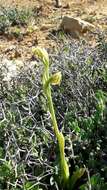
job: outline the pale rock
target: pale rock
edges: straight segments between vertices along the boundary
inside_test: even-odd
[[[17,70],[19,70],[24,67],[24,65],[23,61],[17,59],[15,60],[14,61],[15,66],[16,64]]]
[[[66,32],[70,33],[73,37],[78,37],[88,31],[90,31],[95,28],[95,26],[91,24],[90,23],[80,19],[81,18],[75,18],[68,16],[64,16],[60,25],[60,29],[62,29]]]
[[[0,65],[2,72],[3,81],[7,82],[5,81],[9,82],[12,78],[17,76],[17,70],[16,65],[13,63],[14,62],[5,58],[0,62]]]
[[[24,66],[24,65],[23,61],[19,60],[9,60],[6,58],[4,58],[0,60],[0,65],[2,76],[3,81],[6,82],[10,82],[12,79],[13,78],[17,77],[21,70]]]

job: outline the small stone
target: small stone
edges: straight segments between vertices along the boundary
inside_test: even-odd
[[[56,0],[56,7],[59,8],[62,6],[61,1],[62,0]]]
[[[81,18],[75,18],[68,16],[64,16],[60,25],[60,29],[63,29],[64,31],[69,33],[72,34],[73,37],[77,37],[78,39],[79,35],[81,35],[87,32],[88,31],[90,31],[95,28],[95,26],[91,24],[90,23],[80,19]]]
[[[42,31],[49,30],[52,26],[49,24],[43,24],[40,29]]]

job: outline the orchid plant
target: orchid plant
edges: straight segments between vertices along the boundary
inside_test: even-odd
[[[60,155],[60,162],[61,178],[64,183],[66,183],[69,178],[69,167],[67,163],[67,161],[65,157],[64,149],[65,145],[65,140],[63,135],[61,131],[60,133],[58,126],[55,114],[55,112],[52,99],[51,89],[51,85],[59,85],[61,81],[62,75],[61,77],[61,72],[58,72],[54,74],[50,75],[49,70],[50,65],[49,62],[49,58],[48,54],[45,49],[42,49],[38,47],[33,49],[33,53],[37,55],[40,58],[44,65],[43,78],[42,76],[43,90],[45,95],[47,99],[48,105],[49,110],[53,126],[53,130],[57,139],[59,147]]]
[[[47,99],[48,107],[52,122],[53,126],[53,130],[57,140],[59,148],[60,158],[60,171],[61,183],[65,189],[71,190],[74,188],[75,184],[80,177],[84,174],[85,170],[84,168],[77,169],[73,174],[74,175],[70,176],[69,167],[69,163],[68,165],[67,160],[65,156],[65,139],[61,131],[59,130],[57,121],[53,104],[51,88],[51,85],[60,85],[62,76],[61,73],[62,72],[57,72],[54,74],[50,74],[49,70],[50,66],[49,62],[49,58],[48,54],[46,50],[39,47],[36,48],[32,48],[34,49],[32,50],[34,55],[38,56],[39,59],[43,62],[44,68],[42,79],[43,89],[43,91]]]

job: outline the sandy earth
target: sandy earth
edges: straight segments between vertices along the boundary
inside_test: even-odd
[[[52,48],[56,46],[57,44],[51,33],[52,29],[57,29],[61,21],[62,16],[65,15],[71,15],[75,17],[79,17],[83,19],[87,20],[92,23],[97,27],[95,28],[99,27],[102,31],[103,30],[107,31],[107,0],[63,0],[62,3],[62,7],[60,8],[55,8],[55,1],[53,0],[0,0],[0,6],[16,6],[20,8],[24,7],[29,8],[38,8],[39,12],[39,20],[36,24],[37,29],[31,34],[25,35],[25,37],[21,40],[13,39],[9,39],[2,35],[0,37],[0,51],[1,53],[6,55],[11,59],[19,57],[19,58],[24,59],[25,57],[29,59],[32,55],[31,54],[31,50],[32,46],[41,45],[39,46],[45,47]],[[9,50],[10,47],[15,47],[15,50]]]

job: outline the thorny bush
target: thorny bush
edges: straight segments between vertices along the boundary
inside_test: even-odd
[[[105,41],[100,41],[100,44],[94,49],[84,41],[78,42],[72,39],[72,42],[64,44],[60,51],[56,54],[49,54],[52,61],[51,69],[53,73],[57,70],[61,71],[63,80],[59,89],[55,86],[53,89],[53,98],[59,129],[63,131],[66,141],[65,151],[70,163],[70,175],[79,167],[85,165],[87,173],[80,181],[79,180],[74,188],[84,190],[92,188],[92,189],[101,190],[107,189],[107,165],[106,161],[107,153],[106,148],[107,140],[106,136],[107,116],[106,98],[107,84],[107,59],[105,55],[106,50],[100,48],[105,46],[101,46]],[[16,76],[11,78],[9,83],[3,80],[4,73],[0,75],[0,131],[1,135],[0,142],[0,188],[3,190],[15,190],[22,189],[27,190],[44,189],[59,189],[57,181],[58,169],[57,165],[58,163],[58,149],[51,125],[50,115],[46,111],[47,103],[42,90],[41,77],[43,66],[41,62],[37,60],[38,61],[27,61],[24,66]],[[100,102],[102,106],[101,118],[94,120],[94,117],[100,107]],[[1,74],[6,69],[1,58],[0,70]],[[89,124],[91,122],[91,129]]]

